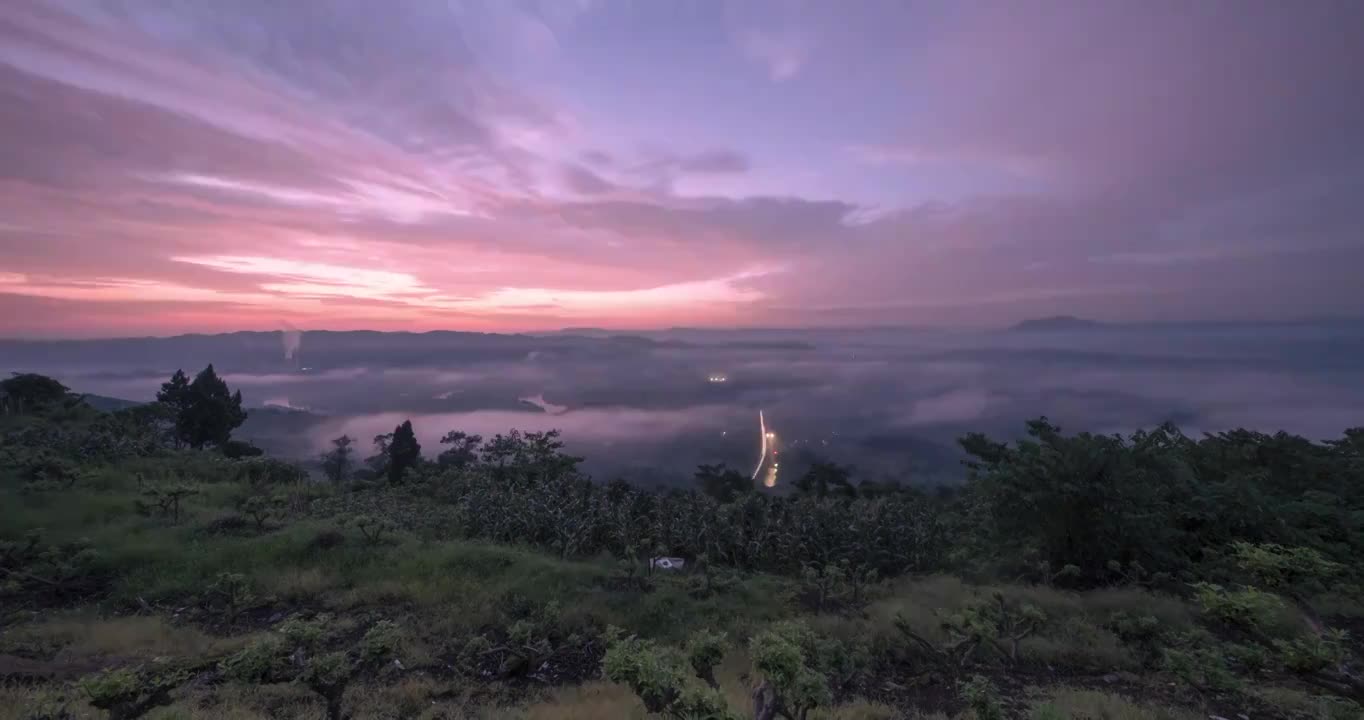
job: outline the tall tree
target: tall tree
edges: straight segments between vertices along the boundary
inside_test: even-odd
[[[388,462],[388,476],[391,483],[399,483],[408,469],[415,466],[420,458],[420,446],[417,440],[410,420],[405,420],[402,424],[395,428],[392,439],[387,448]]]
[[[736,470],[727,467],[724,463],[714,465],[700,464],[694,477],[702,492],[711,497],[723,503],[728,503],[733,501],[742,494],[755,491],[752,480]]]
[[[440,466],[457,469],[462,469],[474,463],[478,458],[478,448],[483,439],[481,435],[475,434],[468,434],[462,431],[450,431],[439,441],[443,445],[451,446],[439,454],[437,461]]]
[[[174,423],[173,441],[176,447],[182,447],[185,441],[186,433],[182,423],[186,417],[185,410],[188,404],[189,389],[190,381],[182,369],[177,369],[169,381],[162,384],[161,389],[156,396],[157,401],[169,409]]]
[[[848,497],[856,497],[857,489],[850,481],[851,472],[848,468],[828,461],[816,460],[811,465],[808,471],[796,481],[795,487],[801,494],[812,495],[822,498],[832,493]]]
[[[184,443],[197,449],[209,445],[223,445],[230,440],[231,432],[245,421],[247,414],[243,409],[240,391],[232,392],[210,364],[182,389],[183,373],[177,372],[158,395],[158,400],[178,407],[177,422],[177,434]]]
[[[12,373],[12,377],[0,382],[0,396],[6,397],[6,401],[15,413],[21,412],[65,399],[70,390],[57,380],[41,375],[30,373]]]
[[[352,448],[353,439],[347,435],[343,435],[331,441],[333,449],[323,455],[322,460],[323,470],[329,480],[336,484],[344,482],[353,462],[352,456],[354,452]]]

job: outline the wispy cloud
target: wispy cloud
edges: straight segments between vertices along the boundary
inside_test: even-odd
[[[806,33],[791,29],[776,30],[756,29],[745,29],[737,32],[737,42],[741,51],[752,60],[764,66],[772,81],[784,81],[796,77],[805,65],[812,49],[812,41]]]
[[[1028,4],[1028,12],[985,4],[945,8],[903,3],[730,2],[714,13],[671,3],[392,2],[379,14],[365,4],[76,2],[26,0],[6,6],[0,33],[0,333],[163,332],[277,325],[278,317],[390,328],[468,327],[514,329],[586,322],[619,325],[804,323],[814,316],[864,321],[991,323],[1057,311],[1115,319],[1197,314],[1210,317],[1339,313],[1364,305],[1364,288],[1347,272],[1364,260],[1364,107],[1357,67],[1364,65],[1364,4],[1340,3],[1309,9],[1270,0],[1214,1],[1194,16],[1169,6]]]

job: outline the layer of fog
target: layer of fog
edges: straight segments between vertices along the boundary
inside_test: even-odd
[[[311,458],[342,433],[367,441],[410,417],[428,456],[439,453],[439,437],[452,429],[490,436],[498,432],[561,429],[571,451],[588,457],[591,472],[659,482],[682,482],[697,463],[724,461],[742,469],[751,464],[757,443],[756,413],[761,408],[792,460],[783,464],[783,478],[793,477],[800,461],[822,456],[855,465],[863,476],[937,481],[961,475],[953,439],[975,429],[1001,437],[1016,436],[1026,420],[1044,414],[1067,429],[1122,433],[1172,420],[1191,435],[1238,427],[1330,438],[1364,422],[1364,329],[1356,323],[1135,329],[1048,333],[875,330],[799,331],[673,331],[635,338],[464,336],[395,336],[390,348],[373,335],[327,334],[321,343],[309,332],[272,346],[256,337],[222,349],[203,339],[176,357],[187,363],[216,352],[218,371],[257,408],[240,433],[274,452]],[[57,357],[58,377],[80,391],[147,401],[174,368],[150,350],[144,358],[131,346],[119,346],[119,369],[99,364],[99,353],[87,350],[83,358]]]

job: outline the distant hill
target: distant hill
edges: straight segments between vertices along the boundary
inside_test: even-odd
[[[145,404],[140,402],[92,394],[83,394],[82,399],[88,405],[98,410],[105,412],[114,412],[131,408]]]
[[[1064,315],[1025,320],[1011,327],[1010,330],[1031,332],[1096,329],[1107,325],[1098,321],[1080,318],[1073,316]]]

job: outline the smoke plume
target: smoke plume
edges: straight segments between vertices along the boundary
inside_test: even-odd
[[[287,321],[281,321],[284,327],[281,331],[282,335],[282,341],[285,360],[291,360],[295,359],[301,347],[302,336],[303,332]]]

